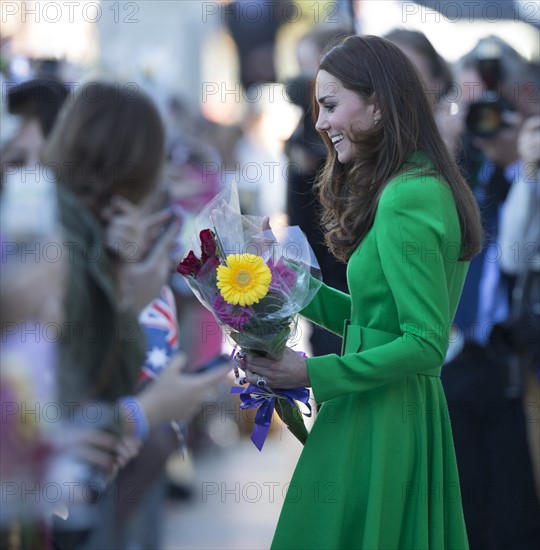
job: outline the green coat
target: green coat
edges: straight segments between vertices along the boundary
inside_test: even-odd
[[[460,227],[451,190],[444,182],[416,171],[394,178],[383,191],[372,229],[348,261],[347,274],[350,296],[323,285],[312,303],[301,314],[345,338],[342,356],[329,355],[306,360],[315,400],[322,405],[298,463],[285,500],[273,542],[273,549],[462,550],[468,548],[451,427],[439,373],[448,347],[449,333],[469,264],[457,261],[460,245]],[[417,153],[412,159],[423,161]]]

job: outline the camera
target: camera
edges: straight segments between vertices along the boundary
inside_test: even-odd
[[[508,126],[505,122],[502,113],[509,111],[515,111],[515,107],[509,102],[503,98],[499,97],[498,99],[475,102],[470,105],[466,119],[466,124],[469,131],[474,135],[478,137],[488,139],[493,137],[502,129]]]
[[[496,43],[486,41],[478,51],[477,70],[486,88],[485,94],[486,100],[470,103],[466,119],[466,127],[474,136],[487,139],[492,138],[502,129],[508,126],[504,121],[503,113],[516,110],[515,106],[501,95],[500,84],[503,79],[503,69],[501,63],[502,51]]]

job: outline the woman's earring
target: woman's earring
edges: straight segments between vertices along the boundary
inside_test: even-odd
[[[380,119],[375,119],[374,121],[374,125],[377,126],[379,123]]]

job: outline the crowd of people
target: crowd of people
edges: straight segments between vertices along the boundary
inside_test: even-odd
[[[281,363],[247,357],[247,379],[263,376],[274,387],[311,386],[321,411],[295,473],[297,484],[328,480],[357,486],[337,507],[310,502],[310,511],[286,504],[274,540],[275,548],[302,547],[309,534],[312,547],[412,547],[532,550],[540,537],[540,447],[538,424],[540,405],[540,234],[540,71],[537,63],[529,62],[497,36],[486,37],[452,67],[421,32],[396,29],[383,38],[350,36],[349,28],[314,28],[297,43],[299,74],[289,85],[304,115],[283,149],[292,168],[287,175],[287,218],[306,233],[320,264],[326,286],[303,314],[313,323],[310,360],[288,351]],[[207,136],[219,132],[172,100],[164,113],[146,92],[103,80],[87,82],[73,95],[60,76],[39,76],[8,88],[6,107],[19,124],[2,146],[1,232],[2,276],[0,283],[2,342],[0,390],[2,401],[0,463],[3,491],[10,489],[10,512],[2,511],[2,547],[125,548],[126,524],[151,490],[167,459],[186,441],[181,429],[217,391],[231,365],[197,375],[189,371],[221,352],[222,336],[208,327],[212,320],[175,273],[182,224],[220,190],[224,178],[204,172],[203,165],[219,166],[225,152]],[[140,382],[148,349],[140,314],[168,290],[181,331],[181,349],[151,383]],[[64,492],[52,508],[33,506],[30,514],[20,489],[22,480],[60,485]],[[436,407],[438,418],[422,417],[431,433],[418,435],[415,423],[395,425],[405,402]],[[242,59],[242,84],[269,82],[276,77],[252,56]],[[418,493],[420,483],[458,484],[461,496],[455,503],[446,493],[425,511],[430,489]],[[59,403],[58,422],[40,410],[29,421],[28,403]],[[413,245],[421,242],[433,247],[401,258],[402,230]],[[441,332],[438,339],[409,328],[423,322]],[[418,487],[405,498],[391,493],[406,480]],[[460,241],[457,256],[446,248],[438,260],[429,256]],[[360,131],[347,143],[350,124],[358,119]],[[259,55],[267,59],[275,28]],[[342,448],[342,458],[326,450],[336,445]],[[50,327],[60,327],[57,337],[48,337]],[[397,175],[408,162],[408,177]],[[136,485],[137,499],[127,493]]]
[[[32,322],[39,328],[34,348],[48,348],[55,344],[55,399],[61,406],[83,411],[86,403],[97,403],[100,419],[107,417],[97,429],[90,420],[78,426],[81,437],[76,452],[106,479],[131,460],[129,468],[123,468],[116,478],[119,487],[128,486],[121,482],[140,461],[147,475],[136,477],[140,500],[167,457],[179,445],[176,431],[169,425],[172,420],[188,421],[213,385],[231,369],[224,367],[214,372],[197,375],[185,374],[186,356],[174,355],[167,368],[153,383],[141,388],[137,381],[147,353],[145,339],[138,320],[141,311],[159,295],[175,268],[171,253],[181,225],[169,205],[164,205],[158,184],[165,156],[165,132],[162,118],[152,100],[142,92],[120,91],[107,82],[86,83],[70,104],[66,104],[43,148],[23,148],[20,133],[7,145],[4,162],[6,208],[24,208],[48,193],[51,213],[51,232],[34,231],[15,220],[3,227],[4,254],[12,242],[19,247],[17,255],[3,257],[7,268],[2,279],[3,327]],[[61,88],[61,83],[49,79],[23,83],[9,98],[26,97],[26,106],[14,100],[12,109],[26,109],[22,133],[32,124],[39,125],[35,101],[47,103],[47,93]],[[17,360],[27,360],[27,335],[19,331],[5,335],[3,342]],[[40,253],[31,266],[27,256],[27,247],[39,242],[41,251],[47,242],[70,250],[49,262]],[[21,471],[20,458],[7,443],[3,448],[3,477],[16,480]],[[51,165],[58,168],[56,180],[24,181],[29,169],[41,171]],[[117,499],[118,509],[110,536],[121,533],[127,499]],[[65,528],[58,522],[58,541],[85,530],[70,521]],[[51,322],[64,329],[53,343],[40,332]],[[18,199],[16,186],[28,186]],[[39,159],[39,164],[31,165],[30,159]],[[52,187],[44,192],[36,187]]]

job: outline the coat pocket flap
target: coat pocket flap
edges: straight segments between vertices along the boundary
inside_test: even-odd
[[[343,336],[342,355],[344,355],[352,353],[356,353],[360,350],[362,342],[362,327],[355,325],[351,325],[350,320],[346,320],[344,326]]]

